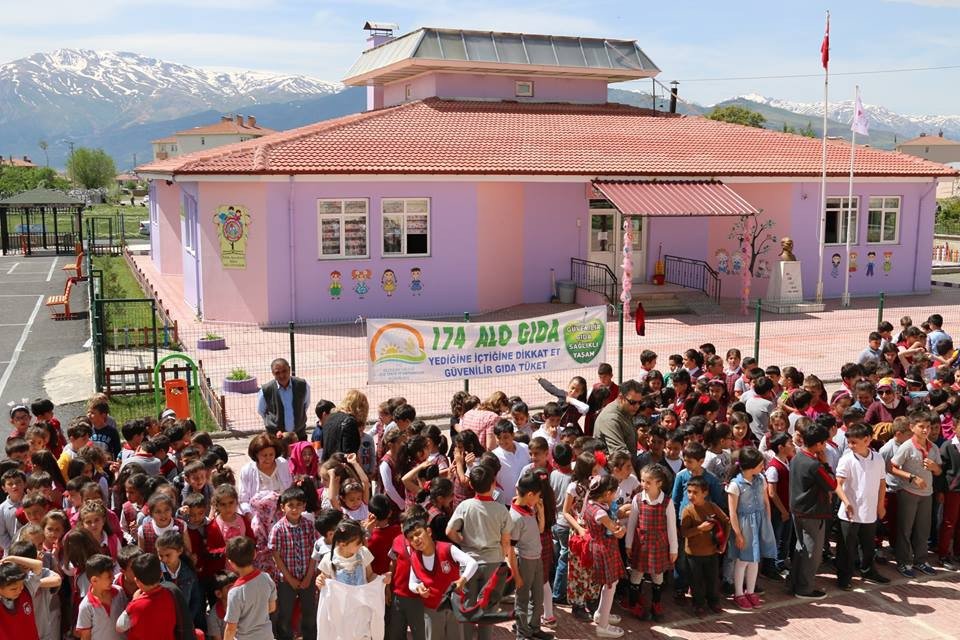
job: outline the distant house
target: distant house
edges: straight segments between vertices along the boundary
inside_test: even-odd
[[[0,155],[0,166],[21,167],[35,168],[37,165],[31,161],[29,157],[25,155],[20,158],[12,156],[4,156]]]
[[[944,138],[942,131],[936,136],[922,134],[918,137],[900,144],[895,149],[900,152],[952,166],[956,168],[960,167],[960,141]],[[960,196],[960,180],[955,178],[951,180],[941,180],[937,189],[937,199]]]
[[[118,187],[122,187],[131,182],[135,183],[139,183],[139,177],[134,173],[120,173],[115,176],[115,181]]]
[[[276,132],[257,124],[255,116],[247,116],[245,120],[242,115],[238,114],[234,116],[224,115],[218,123],[188,129],[177,132],[171,136],[152,141],[154,156],[154,160],[164,160],[185,154],[214,148],[233,143],[243,142]]]
[[[160,276],[182,289],[183,300],[205,320],[249,321],[264,324],[459,315],[551,300],[553,276],[573,279],[582,294],[618,290],[625,243],[633,261],[632,282],[642,288],[656,275],[658,260],[692,274],[685,287],[714,282],[721,298],[741,297],[746,273],[753,274],[751,296],[763,297],[777,262],[778,238],[791,236],[802,267],[804,298],[813,298],[821,274],[825,297],[840,297],[845,287],[840,266],[850,238],[850,293],[859,296],[929,292],[936,183],[959,175],[953,168],[904,154],[866,147],[856,154],[853,198],[848,198],[849,143],[828,140],[826,208],[820,212],[821,141],[795,135],[607,102],[608,84],[655,77],[660,71],[635,41],[466,30],[421,28],[395,38],[391,29],[370,28],[370,46],[346,74],[345,85],[366,87],[369,110],[218,149],[198,151],[138,167],[138,174],[150,181],[151,259]],[[743,233],[757,229],[759,242],[740,242]],[[822,213],[824,250],[818,250]]]

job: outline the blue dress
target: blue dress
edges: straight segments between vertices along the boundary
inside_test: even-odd
[[[761,558],[776,558],[777,550],[772,524],[766,512],[764,499],[765,481],[762,474],[757,474],[750,483],[739,473],[731,482],[737,485],[740,490],[736,514],[745,543],[744,549],[738,549],[732,536],[728,547],[733,558],[746,562],[759,562]]]

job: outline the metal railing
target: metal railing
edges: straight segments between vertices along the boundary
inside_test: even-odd
[[[719,304],[721,288],[721,281],[718,273],[706,262],[699,260],[669,255],[665,255],[665,281],[679,286],[698,290],[702,292],[715,302]]]
[[[575,282],[577,287],[604,295],[609,303],[615,303],[617,299],[618,280],[615,273],[605,264],[571,257],[571,280]]]

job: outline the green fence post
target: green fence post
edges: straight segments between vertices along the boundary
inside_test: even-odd
[[[95,302],[97,323],[94,329],[95,333],[92,340],[94,354],[95,378],[96,388],[98,392],[102,392],[104,388],[104,374],[105,364],[103,326],[103,303],[101,299],[96,299]]]
[[[879,295],[878,316],[877,322],[878,326],[883,322],[884,309],[885,299],[885,294],[882,290]]]
[[[469,378],[464,378],[463,382],[464,384],[464,392],[469,394],[470,386],[470,382]],[[470,312],[464,312],[464,322],[469,323],[470,321]]]
[[[295,323],[291,320],[288,324],[288,331],[290,347],[290,360],[291,374],[296,376],[296,362],[295,339]]]
[[[154,367],[156,367],[158,360],[158,348],[156,300],[151,298],[150,302],[151,314],[152,341],[152,346]]]
[[[759,364],[760,361],[760,335],[762,316],[762,299],[758,298],[756,302],[755,327],[754,340],[754,357]]]
[[[616,311],[618,318],[618,385],[622,385],[623,381],[623,352],[624,316],[624,309],[622,303],[618,302],[616,305]]]

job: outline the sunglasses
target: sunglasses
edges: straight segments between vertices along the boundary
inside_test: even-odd
[[[626,398],[624,398],[625,401],[632,406],[636,406],[640,404],[643,400],[633,400]]]
[[[881,395],[893,395],[894,391],[891,389],[880,390],[879,393]]]

